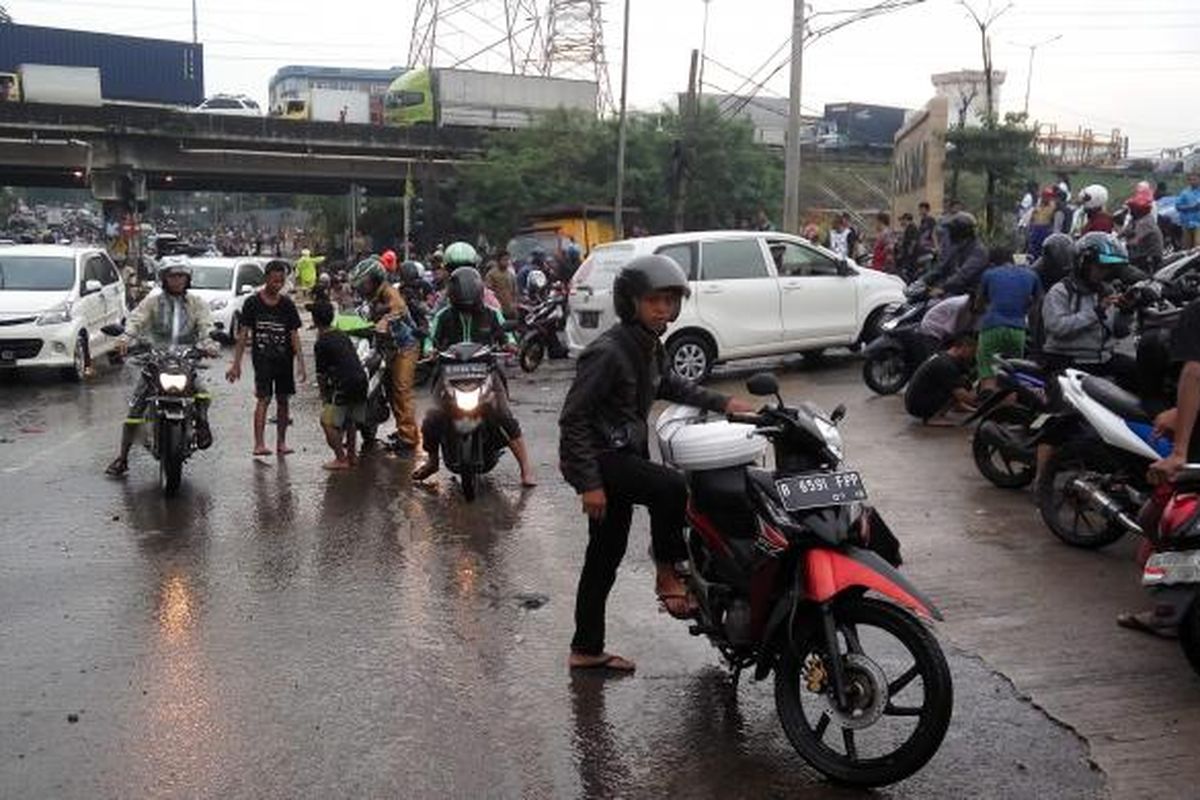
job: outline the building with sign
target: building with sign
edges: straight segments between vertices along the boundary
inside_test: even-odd
[[[945,137],[949,120],[949,100],[945,97],[935,97],[922,109],[913,113],[895,136],[893,153],[892,206],[893,220],[906,212],[916,215],[919,202],[928,202],[934,213],[940,213],[944,202]]]

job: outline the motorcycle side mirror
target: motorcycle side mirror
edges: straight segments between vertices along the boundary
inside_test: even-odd
[[[118,324],[108,324],[101,327],[101,332],[110,337],[118,337],[124,334],[124,327]]]
[[[779,386],[776,378],[772,373],[763,372],[753,376],[746,382],[747,389],[752,395],[761,397],[766,396],[777,396],[779,393]]]
[[[846,406],[843,404],[839,404],[833,411],[830,417],[830,421],[835,425],[839,424],[845,417],[847,412]]]

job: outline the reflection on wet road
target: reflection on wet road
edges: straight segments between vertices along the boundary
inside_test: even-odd
[[[570,367],[553,363],[533,377],[514,377],[514,406],[531,442],[544,485],[525,493],[507,456],[470,506],[447,475],[430,490],[409,485],[409,463],[375,455],[350,474],[325,474],[315,393],[308,387],[295,405],[294,455],[286,460],[249,458],[250,390],[220,385],[213,415],[218,444],[187,463],[181,497],[167,502],[158,495],[150,457],[135,450],[131,475],[121,483],[99,475],[115,446],[126,386],[111,368],[88,388],[6,379],[0,386],[0,501],[5,512],[0,542],[0,797],[702,797],[850,796],[824,783],[792,752],[775,717],[770,683],[733,686],[713,651],[655,609],[644,519],[640,516],[610,607],[611,645],[639,662],[637,675],[615,680],[567,673],[565,659],[585,535],[575,496],[556,476],[557,413]],[[943,750],[921,775],[882,794],[889,797],[1092,797],[1102,790],[1102,778],[1087,767],[1085,745],[1022,700],[977,660],[955,653],[956,716]],[[861,404],[854,364],[834,361],[818,373],[791,375],[787,391],[816,390],[821,401],[852,400],[852,414],[893,415]],[[912,530],[912,561],[929,563],[921,530]],[[851,427],[848,442],[867,458],[869,439]]]

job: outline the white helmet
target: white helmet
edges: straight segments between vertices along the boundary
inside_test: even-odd
[[[541,270],[535,270],[530,271],[527,281],[529,286],[532,290],[539,291],[543,290],[547,284],[547,275]]]
[[[1097,210],[1102,209],[1107,205],[1108,199],[1108,191],[1105,186],[1098,184],[1092,184],[1082,189],[1078,195],[1078,201],[1084,209],[1091,210]]]

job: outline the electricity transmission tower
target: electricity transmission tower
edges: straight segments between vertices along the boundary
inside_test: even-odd
[[[456,67],[503,72],[596,80],[599,91],[598,105],[602,111],[612,107],[612,97],[604,48],[602,6],[604,0],[417,0],[409,47],[408,62],[410,66]]]

